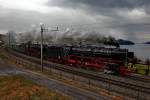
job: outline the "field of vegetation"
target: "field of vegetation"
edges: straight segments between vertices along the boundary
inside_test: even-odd
[[[30,80],[28,80],[22,76],[19,76],[16,75],[12,76],[0,76],[0,100],[70,100],[70,98],[54,91],[52,91],[43,86],[39,85],[35,83]]]

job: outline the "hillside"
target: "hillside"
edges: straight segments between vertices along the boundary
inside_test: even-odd
[[[117,40],[120,45],[134,45],[135,43],[131,41],[127,40],[120,39],[118,40]]]
[[[143,44],[150,44],[150,41],[146,42]]]

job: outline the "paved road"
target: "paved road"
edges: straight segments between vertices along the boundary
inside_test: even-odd
[[[91,100],[91,96],[92,96],[96,99],[94,100],[109,100],[109,98],[100,96],[100,95],[94,93],[89,91],[85,91],[81,89],[71,86],[56,80],[51,79],[46,76],[33,72],[23,69],[15,67],[17,66],[9,65],[5,63],[0,59],[0,75],[15,75],[17,74],[22,75],[29,79],[30,79],[39,84],[47,86],[48,88],[54,90],[59,91],[66,94],[70,96],[75,100]]]

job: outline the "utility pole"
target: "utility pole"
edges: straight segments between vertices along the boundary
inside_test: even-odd
[[[41,63],[42,73],[44,69],[43,66],[43,34],[45,30],[49,30],[45,28],[43,24],[41,26]],[[57,30],[50,30],[53,31],[59,31],[57,26],[56,29]]]
[[[126,67],[128,67],[128,50],[126,48],[126,58],[125,59]]]
[[[8,47],[10,47],[10,32],[8,32]]]
[[[43,71],[43,37],[44,27],[45,26],[41,25],[41,63],[42,73]]]

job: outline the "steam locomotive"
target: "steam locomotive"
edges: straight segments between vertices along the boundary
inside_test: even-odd
[[[119,75],[125,75],[130,73],[130,70],[126,67],[125,66],[125,61],[127,61],[127,58],[131,58],[134,56],[133,52],[127,52],[129,51],[125,49],[115,48],[110,48],[94,46],[76,46],[58,45],[44,45],[43,48],[43,57],[44,59],[52,62],[59,63],[67,65],[74,67],[78,67],[92,70],[99,71],[104,71],[105,73],[109,73]],[[40,58],[40,45],[38,44],[25,43],[23,44],[13,45],[12,48],[14,50],[21,53],[26,54],[26,55],[35,57]]]

